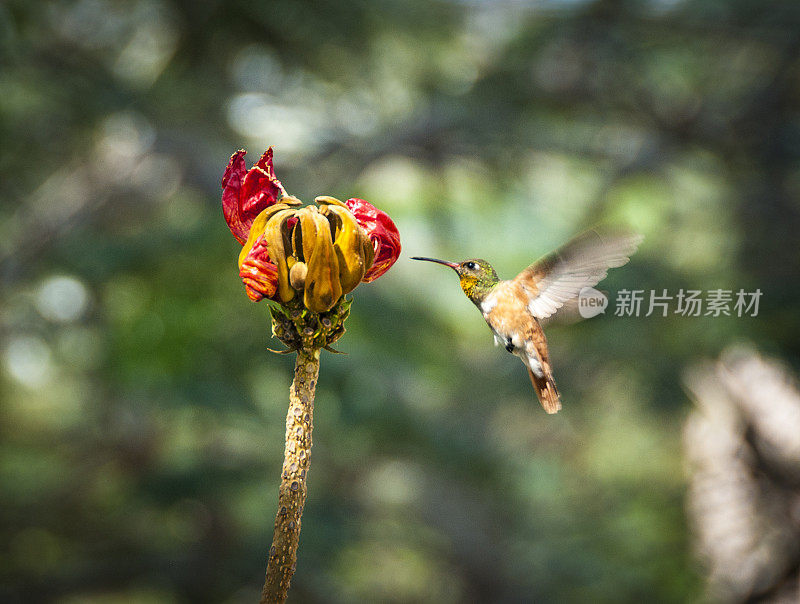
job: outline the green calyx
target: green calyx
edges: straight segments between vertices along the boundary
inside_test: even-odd
[[[343,295],[338,302],[328,311],[320,312],[314,312],[305,307],[300,300],[294,300],[281,305],[275,304],[270,304],[270,310],[272,317],[272,332],[275,337],[281,340],[287,348],[283,351],[272,351],[286,354],[303,349],[323,349],[333,352],[340,352],[330,348],[345,332],[344,322],[349,315],[352,299],[346,299]]]

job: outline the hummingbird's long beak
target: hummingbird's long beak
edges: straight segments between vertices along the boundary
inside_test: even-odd
[[[427,261],[441,264],[447,266],[451,268],[456,269],[459,265],[458,263],[446,261],[438,259],[431,258],[425,257],[412,257],[411,259],[423,261]]]

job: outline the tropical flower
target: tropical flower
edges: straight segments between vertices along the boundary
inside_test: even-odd
[[[254,302],[266,298],[285,304],[301,300],[304,307],[316,313],[327,312],[361,282],[370,282],[384,274],[396,262],[401,250],[399,232],[389,216],[365,200],[352,198],[344,202],[332,197],[324,196],[315,198],[316,206],[303,206],[301,201],[287,194],[274,172],[271,146],[251,169],[246,171],[244,159],[245,151],[241,150],[232,156],[222,180],[222,201],[225,218],[233,234],[243,247],[239,257],[240,275],[245,285],[247,294]]]
[[[311,451],[315,389],[319,373],[321,350],[336,351],[330,347],[345,331],[344,324],[350,313],[351,300],[344,296],[362,282],[373,281],[385,273],[396,261],[401,251],[399,232],[389,216],[364,200],[353,197],[344,202],[329,196],[316,197],[314,205],[303,205],[300,200],[287,194],[274,172],[270,147],[254,166],[247,170],[242,149],[232,156],[222,179],[222,203],[224,216],[233,235],[243,245],[239,257],[239,271],[249,297],[255,301],[266,298],[278,302],[269,307],[272,317],[272,333],[287,346],[281,353],[296,353],[294,379],[291,386],[283,464],[276,517],[261,602],[284,602],[296,566],[300,527],[307,491],[306,482]]]

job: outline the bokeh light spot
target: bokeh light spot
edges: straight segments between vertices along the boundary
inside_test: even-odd
[[[89,302],[89,293],[83,283],[74,277],[66,276],[55,276],[48,278],[40,287],[36,299],[36,308],[42,316],[50,320],[60,322],[71,322],[80,318],[85,311]]]
[[[46,343],[39,338],[31,336],[19,336],[12,339],[6,348],[4,356],[4,365],[9,375],[22,384],[29,387],[34,388],[45,385],[51,377],[53,368],[51,352]]]

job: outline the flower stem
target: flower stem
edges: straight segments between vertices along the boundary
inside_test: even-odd
[[[285,451],[279,493],[278,508],[274,528],[273,541],[269,553],[266,577],[260,603],[285,602],[296,564],[302,513],[307,493],[306,482],[309,468],[312,443],[313,415],[315,388],[319,371],[320,348],[304,348],[297,350],[293,382],[290,388],[290,400],[286,423]]]

